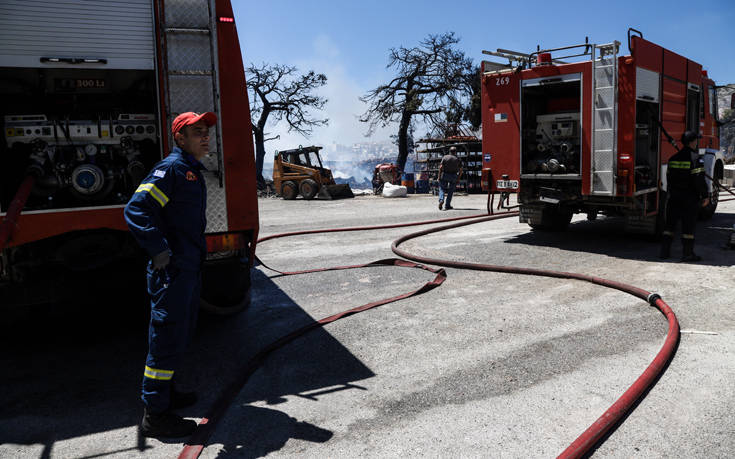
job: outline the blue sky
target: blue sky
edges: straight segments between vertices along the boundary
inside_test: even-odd
[[[267,143],[268,151],[313,143],[326,145],[332,142],[347,144],[364,141],[365,126],[355,119],[366,108],[357,98],[392,76],[385,68],[390,47],[414,46],[427,35],[454,31],[461,39],[458,47],[478,63],[484,59],[481,50],[503,48],[529,52],[539,44],[546,48],[582,43],[587,35],[592,43],[604,43],[617,40],[625,43],[628,26],[641,30],[646,38],[700,63],[718,84],[735,83],[735,0],[711,0],[700,3],[676,0],[663,2],[642,0],[590,1],[416,1],[408,0],[338,1],[334,0],[270,1],[232,0],[245,64],[275,63],[293,65],[302,70],[312,69],[328,76],[328,85],[321,92],[331,100],[322,115],[331,118],[330,126],[316,130],[310,139],[288,134],[284,126],[269,126],[270,133],[282,135],[280,140]],[[395,129],[376,132],[373,140],[385,140]],[[629,53],[625,44],[622,52]]]

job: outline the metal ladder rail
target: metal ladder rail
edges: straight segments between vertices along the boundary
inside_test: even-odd
[[[591,172],[592,194],[610,196],[614,194],[614,189],[616,169],[617,136],[615,135],[617,126],[617,82],[618,72],[617,57],[620,43],[616,41],[610,44],[600,45],[592,45],[592,82],[593,90],[592,113],[592,163]],[[605,77],[601,87],[598,70],[603,70]],[[599,49],[599,60],[595,54]]]
[[[211,16],[206,28],[198,27],[180,27],[165,25],[163,30],[166,36],[168,67],[171,63],[171,55],[173,50],[178,50],[177,42],[168,37],[186,35],[202,37],[201,46],[206,42],[206,46],[209,50],[208,70],[198,69],[168,70],[167,75],[167,116],[170,122],[171,114],[172,101],[172,89],[177,86],[176,82],[182,79],[207,77],[211,82],[211,106],[205,111],[212,111],[219,116],[218,103],[218,93],[216,84],[214,80],[217,76],[216,71],[216,51],[213,47],[212,38],[213,19],[210,2],[206,1]],[[224,187],[223,178],[223,160],[221,152],[221,132],[218,119],[217,133],[215,141],[216,147],[216,170],[212,171],[210,163],[208,169],[216,174],[220,188]]]

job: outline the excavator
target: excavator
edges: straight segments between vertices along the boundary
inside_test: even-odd
[[[348,184],[336,184],[330,169],[324,167],[318,152],[324,147],[316,146],[300,147],[296,149],[284,150],[275,153],[273,172],[273,180],[276,193],[286,200],[296,199],[298,195],[309,201],[315,197],[327,199],[353,198],[354,194]]]

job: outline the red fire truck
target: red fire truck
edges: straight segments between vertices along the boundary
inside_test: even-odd
[[[230,0],[140,0],[65,2],[30,0],[7,0],[0,22],[0,118],[5,141],[0,143],[0,220],[6,219],[8,209],[25,176],[32,174],[36,181],[0,260],[0,305],[5,306],[44,303],[70,295],[79,297],[97,288],[110,296],[116,290],[140,285],[142,253],[128,233],[123,217],[123,207],[153,164],[166,155],[173,144],[170,129],[171,120],[184,111],[214,111],[220,119],[211,132],[210,153],[203,159],[208,196],[207,217],[207,242],[209,254],[203,273],[203,304],[220,313],[236,312],[248,304],[250,282],[249,271],[258,231],[258,214],[250,117],[242,59]]]
[[[588,43],[526,53],[500,49],[482,53],[509,59],[509,63],[483,62],[482,89],[483,153],[483,186],[499,193],[518,193],[520,220],[535,228],[566,228],[574,213],[586,213],[591,220],[599,213],[624,216],[629,232],[655,233],[661,225],[665,198],[667,161],[678,150],[671,142],[688,129],[700,133],[699,152],[705,157],[708,176],[717,179],[723,176],[724,162],[719,147],[715,85],[701,65],[644,39],[640,32],[630,28],[628,32],[629,55],[620,56],[620,42],[599,45]],[[705,217],[713,214],[717,205],[717,192],[708,178],[712,204],[702,211]]]

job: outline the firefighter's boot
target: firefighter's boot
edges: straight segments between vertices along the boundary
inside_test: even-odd
[[[145,409],[141,425],[141,434],[146,437],[159,437],[178,438],[190,436],[194,431],[197,425],[195,421],[189,419],[185,419],[169,411],[158,414],[150,413]]]
[[[183,408],[194,405],[198,399],[196,392],[184,392],[178,390],[172,385],[170,401],[170,409],[178,409]]]
[[[702,257],[695,254],[693,249],[694,247],[694,239],[682,239],[683,251],[683,255],[681,261],[684,262],[697,262],[702,260]]]
[[[666,259],[670,258],[671,252],[671,247],[673,239],[672,235],[664,234],[662,237],[661,246],[659,256],[662,259]]]

